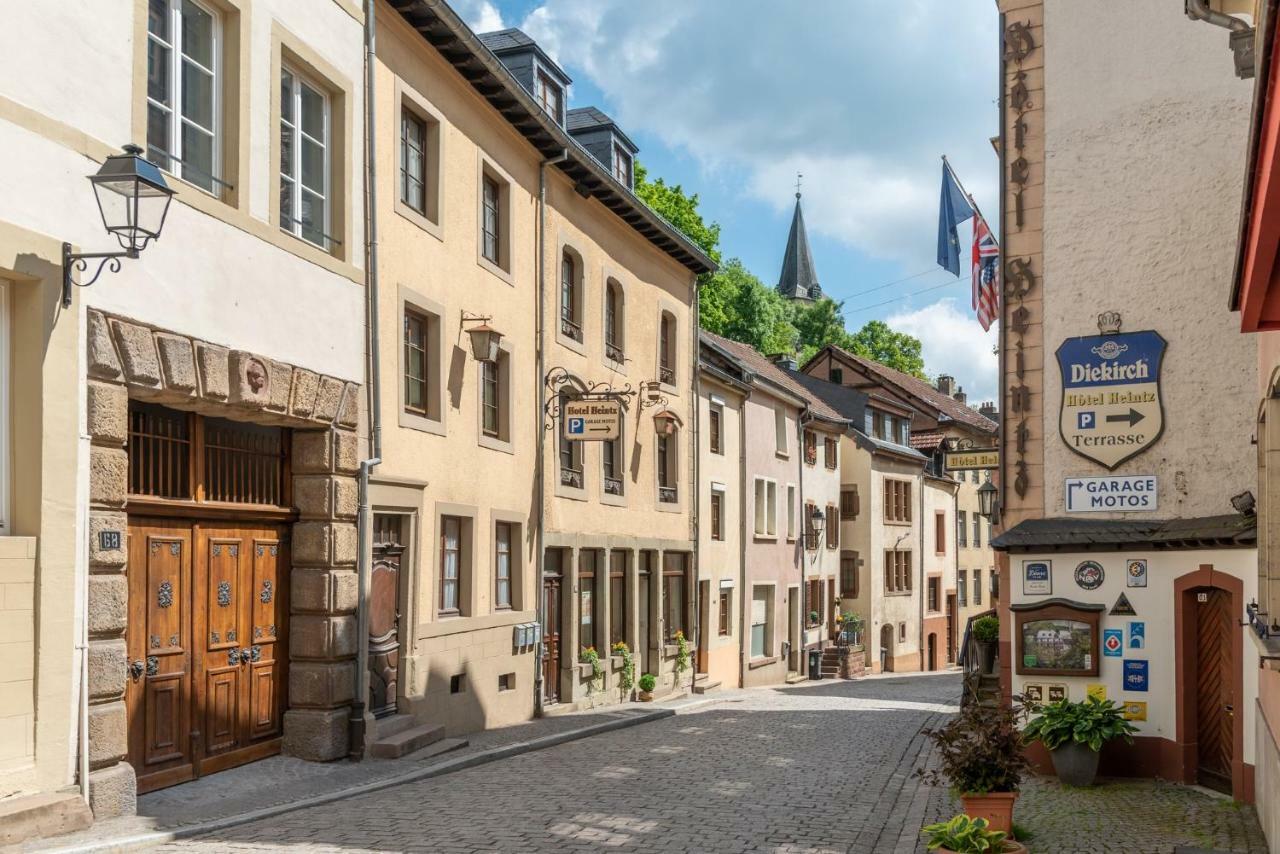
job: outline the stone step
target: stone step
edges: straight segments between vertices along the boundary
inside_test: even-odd
[[[693,687],[693,693],[698,694],[704,694],[721,686],[722,682],[720,680],[710,681],[709,676],[703,674],[702,680],[695,680]]]
[[[377,719],[374,725],[374,741],[395,735],[412,728],[417,724],[416,718],[409,714],[395,714],[385,718]]]
[[[469,740],[462,738],[444,738],[405,757],[414,761],[419,761],[431,758],[463,748],[469,745]]]
[[[0,801],[0,847],[5,847],[29,840],[75,832],[89,827],[93,820],[90,810],[78,793],[42,793]]]
[[[439,741],[444,738],[445,729],[442,725],[430,724],[422,724],[389,736],[379,738],[370,747],[370,756],[377,758],[399,758]]]

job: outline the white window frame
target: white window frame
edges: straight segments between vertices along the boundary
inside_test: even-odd
[[[222,180],[222,144],[223,72],[222,65],[223,37],[223,16],[218,9],[198,0],[187,0],[193,5],[210,15],[213,22],[211,52],[212,68],[208,68],[188,57],[181,49],[180,40],[183,0],[166,0],[169,14],[169,42],[164,41],[147,29],[147,47],[154,41],[169,51],[168,74],[173,105],[160,103],[146,93],[148,109],[153,105],[169,113],[168,136],[165,161],[178,166],[178,170],[160,166],[164,171],[203,191],[215,196],[221,196]],[[213,187],[208,190],[184,176],[186,151],[182,149],[182,124],[188,121],[184,111],[182,83],[182,69],[186,60],[213,77],[212,128],[205,128],[193,121],[193,126],[212,135],[210,175]]]
[[[754,504],[753,513],[754,525],[753,529],[755,538],[777,539],[777,481],[771,478],[763,477],[754,477],[753,496]]]
[[[283,103],[280,108],[279,125],[289,124],[294,133],[294,160],[292,174],[285,171],[284,152],[281,147],[281,160],[278,177],[288,179],[292,186],[290,197],[289,225],[281,224],[282,230],[326,252],[332,251],[331,227],[333,195],[333,179],[331,162],[333,137],[332,100],[326,89],[313,78],[287,63],[281,66],[281,76],[288,74],[292,79],[290,95],[294,120],[287,122]],[[324,215],[320,230],[322,242],[317,244],[303,235],[303,227],[300,216],[302,191],[301,174],[302,147],[301,96],[303,84],[320,96],[323,108],[324,141],[319,141],[307,134],[308,139],[321,145],[324,152],[323,170],[324,192],[321,196],[324,203]],[[277,182],[276,193],[280,189]],[[286,215],[282,209],[280,216]]]
[[[786,488],[787,512],[787,528],[786,539],[789,541],[795,541],[797,534],[797,513],[798,507],[797,488],[795,484],[788,484]]]
[[[9,433],[10,387],[10,349],[11,345],[9,295],[8,283],[0,279],[0,535],[7,535],[9,531],[9,491],[11,474],[10,437]]]

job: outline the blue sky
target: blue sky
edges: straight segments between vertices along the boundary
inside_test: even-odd
[[[935,265],[936,230],[942,154],[947,154],[960,178],[995,225],[998,163],[988,139],[997,133],[997,15],[991,0],[906,0],[892,5],[864,0],[645,0],[450,0],[477,32],[515,25],[530,33],[573,77],[569,106],[597,106],[614,117],[641,149],[639,156],[651,173],[699,194],[704,217],[721,223],[724,257],[738,257],[767,284],[776,283],[794,204],[796,173],[801,172],[804,211],[820,281],[828,295],[843,301],[850,330],[876,317],[923,340],[927,372],[953,374],[975,402],[995,396],[994,330],[984,334],[971,315],[967,274],[958,281]],[[961,233],[967,259],[967,227]]]

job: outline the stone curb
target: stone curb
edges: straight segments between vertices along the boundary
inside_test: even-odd
[[[674,716],[682,707],[632,712],[624,717],[482,751],[466,756],[440,762],[431,766],[396,776],[357,785],[288,803],[168,830],[139,833],[118,839],[64,847],[41,849],[46,854],[79,854],[83,852],[120,852],[148,848],[177,840],[237,826],[295,811],[463,770],[507,758],[556,746],[565,743]]]

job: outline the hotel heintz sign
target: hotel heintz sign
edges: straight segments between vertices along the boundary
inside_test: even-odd
[[[1066,339],[1056,351],[1062,377],[1061,436],[1071,450],[1112,470],[1153,445],[1161,436],[1164,424],[1159,375],[1167,343],[1157,332],[1150,330],[1120,334],[1118,315],[1114,320],[1115,331],[1104,330],[1104,334]]]

